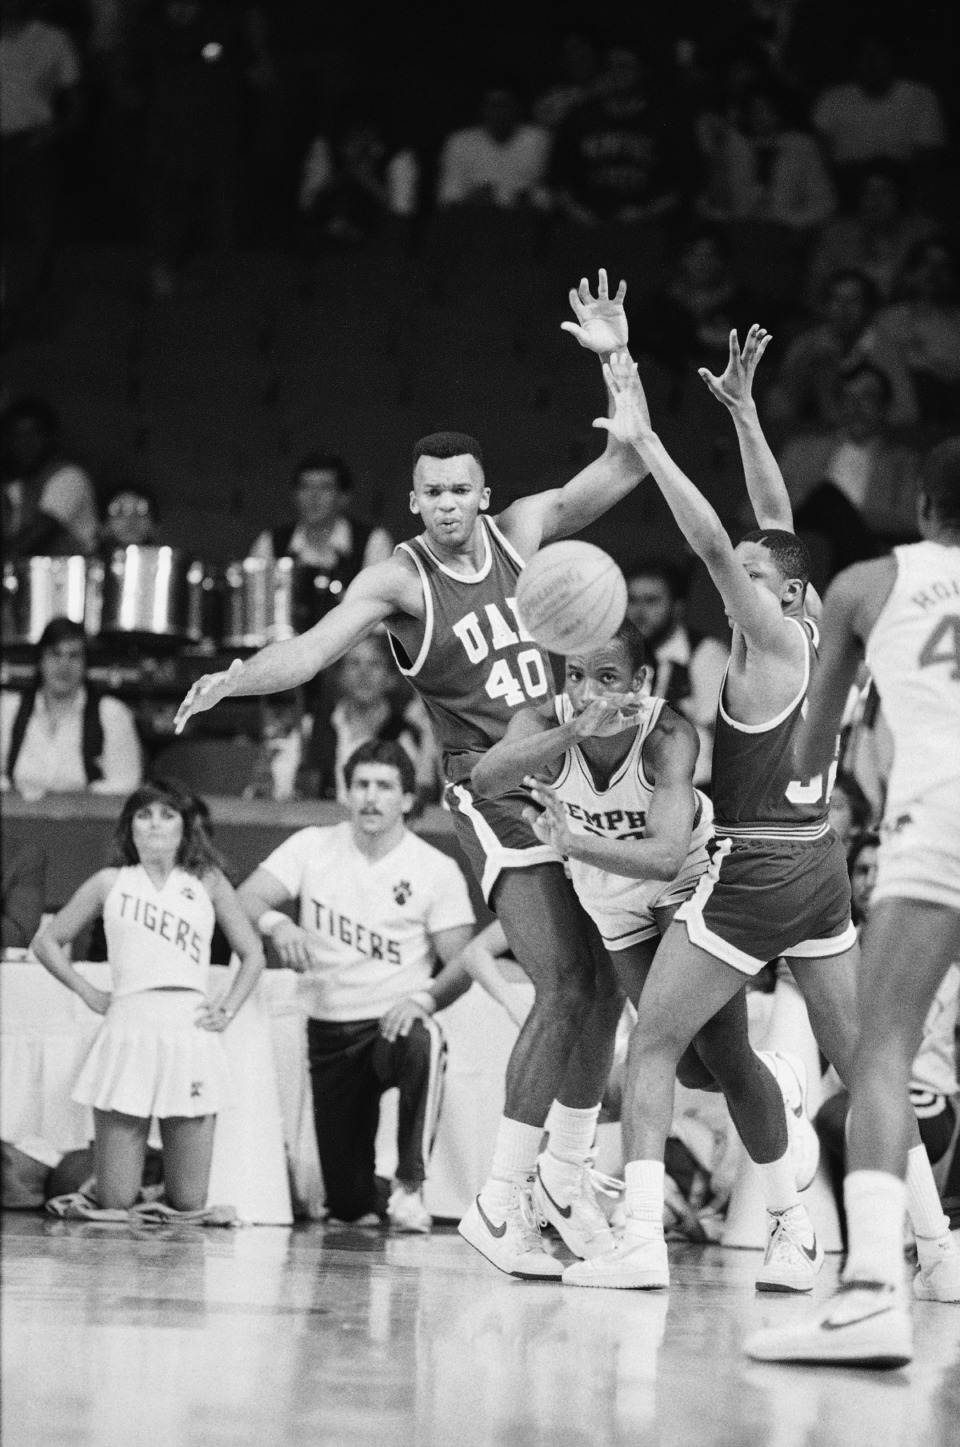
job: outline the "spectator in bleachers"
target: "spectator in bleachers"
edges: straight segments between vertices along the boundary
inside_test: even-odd
[[[535,122],[551,131],[555,131],[571,110],[593,98],[597,92],[600,75],[599,57],[596,46],[588,36],[579,31],[571,31],[564,36],[561,43],[560,66],[561,75],[533,102],[532,115]]]
[[[752,321],[753,303],[732,272],[728,243],[719,229],[705,226],[691,233],[678,248],[676,264],[667,285],[645,296],[640,304],[638,320],[644,350],[674,370],[673,404],[679,404],[679,393],[694,364],[724,368],[728,354],[730,330],[735,326],[744,333]]]
[[[915,166],[942,151],[947,139],[939,101],[931,87],[899,74],[900,58],[896,41],[879,30],[860,35],[853,58],[851,80],[825,89],[813,104],[812,119],[838,172],[856,173],[858,168],[881,157]]]
[[[708,184],[697,204],[701,215],[715,221],[769,221],[802,231],[822,224],[836,208],[833,190],[816,139],[791,121],[788,100],[780,87],[767,80],[753,85],[740,100],[733,125],[722,126],[708,159]]]
[[[627,615],[643,636],[649,659],[654,663],[655,671],[651,693],[664,699],[695,726],[701,742],[694,778],[697,787],[709,786],[717,705],[729,651],[719,639],[693,631],[685,622],[686,580],[680,568],[662,559],[640,560],[626,570],[628,593]]]
[[[878,297],[872,280],[857,270],[839,270],[826,279],[819,300],[820,321],[797,335],[788,345],[779,370],[763,401],[766,419],[775,424],[834,427],[839,420],[841,378],[865,361],[884,373],[892,389],[888,420],[891,426],[910,425],[918,419],[918,405],[913,385],[901,351],[876,326]]]
[[[354,480],[345,461],[335,454],[315,452],[303,457],[295,467],[291,480],[296,520],[262,532],[251,547],[251,556],[268,558],[291,557],[305,566],[322,570],[338,587],[334,592],[339,595],[362,568],[387,559],[393,551],[393,540],[384,528],[363,523],[350,509]]]
[[[580,225],[595,225],[603,221],[650,222],[667,217],[676,207],[678,200],[668,137],[669,128],[651,100],[638,54],[619,45],[608,52],[596,97],[570,110],[557,132],[549,179],[560,214]]]
[[[39,16],[42,8],[36,0],[4,0],[0,14],[0,154],[2,158],[3,228],[5,275],[4,311],[16,303],[26,304],[46,282],[55,245],[60,184],[60,137],[77,124],[80,112],[80,63],[67,31]],[[14,268],[8,243],[15,240],[20,244]]]
[[[797,532],[818,534],[828,544],[830,575],[854,562],[878,555],[889,544],[915,538],[917,458],[912,451],[892,439],[887,422],[893,394],[886,374],[867,362],[843,377],[839,385],[839,424],[835,432],[796,436],[787,443],[779,462],[792,501]]]
[[[917,241],[935,230],[933,219],[907,206],[906,182],[902,168],[895,162],[876,160],[865,166],[858,182],[854,210],[837,216],[824,227],[810,262],[806,297],[811,306],[817,306],[825,285],[835,272],[855,270],[869,278],[881,299],[889,299],[909,251]]]
[[[521,204],[540,204],[550,143],[549,134],[544,127],[524,122],[520,101],[513,90],[500,86],[487,89],[480,104],[479,124],[453,132],[444,142],[440,157],[436,204],[441,207],[460,205],[511,208]]]
[[[889,340],[903,355],[918,396],[921,417],[926,421],[955,426],[960,420],[960,276],[955,243],[944,235],[932,236],[916,243],[905,260],[903,276],[903,299],[883,308],[877,319],[877,336]]]
[[[0,450],[3,472],[3,556],[9,558],[45,554],[92,553],[98,544],[99,518],[93,487],[84,469],[66,460],[60,442],[60,419],[54,408],[40,397],[25,397],[11,403],[0,418]]]
[[[22,950],[29,946],[40,924],[45,902],[45,894],[47,861],[44,852],[35,846],[20,844],[7,845],[5,830],[0,868],[0,948]]]
[[[100,546],[106,551],[131,546],[149,546],[155,544],[159,519],[159,504],[153,491],[144,485],[131,482],[124,482],[115,487],[105,502]]]
[[[830,825],[838,836],[846,853],[850,850],[853,841],[872,825],[874,817],[870,802],[857,780],[852,774],[840,771],[837,775],[831,794],[828,817]]]
[[[132,714],[122,702],[104,694],[86,681],[86,636],[81,624],[59,617],[48,624],[37,645],[37,672],[34,685],[24,694],[0,692],[0,789],[12,788],[28,799],[47,794],[86,791],[102,794],[123,794],[138,786],[142,775],[141,750]]]
[[[301,792],[346,803],[348,792],[344,774],[345,763],[359,746],[371,740],[398,742],[409,756],[415,771],[417,799],[421,803],[436,801],[439,795],[439,764],[433,737],[418,701],[404,695],[402,681],[392,657],[386,634],[373,634],[350,648],[338,664],[335,683],[336,699],[332,711],[317,713],[301,773]]]
[[[197,240],[207,250],[225,250],[235,243],[244,103],[249,87],[262,89],[270,80],[263,15],[254,4],[228,4],[218,0],[167,0],[146,8],[133,40],[144,88],[144,144],[141,169],[152,289],[157,298],[169,295],[188,247]]]
[[[252,779],[243,792],[243,798],[260,798],[286,801],[302,794],[304,779],[300,774],[311,729],[311,717],[306,713],[303,689],[297,689],[260,697],[260,747]]]
[[[412,148],[390,148],[379,126],[371,119],[350,123],[340,140],[334,143],[320,135],[313,140],[305,162],[298,197],[300,210],[312,231],[332,241],[351,244],[366,242],[376,236],[388,216],[409,217],[416,213],[419,199],[420,164]]]

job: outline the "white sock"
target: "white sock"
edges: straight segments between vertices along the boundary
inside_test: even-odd
[[[907,1210],[917,1238],[938,1239],[950,1231],[950,1223],[942,1208],[929,1159],[924,1145],[917,1145],[908,1152],[907,1161],[906,1184]]]
[[[533,1174],[544,1133],[542,1126],[533,1126],[502,1116],[498,1127],[490,1176],[495,1180],[513,1185],[521,1183]]]
[[[601,1104],[587,1108],[571,1108],[563,1105],[555,1099],[548,1114],[545,1127],[549,1134],[549,1151],[559,1159],[572,1164],[582,1165],[593,1146]]]
[[[757,1165],[766,1208],[770,1212],[781,1213],[801,1203],[796,1186],[796,1174],[789,1148],[779,1160]]]
[[[626,1185],[625,1204],[628,1219],[645,1222],[662,1228],[664,1208],[664,1180],[665,1170],[663,1161],[649,1160],[628,1161],[625,1168],[625,1181]]]
[[[858,1170],[847,1174],[844,1185],[844,1199],[848,1223],[849,1253],[842,1279],[847,1282],[861,1280],[887,1283],[901,1290],[904,1276],[903,1238],[906,1201],[905,1183],[890,1173],[873,1170]]]

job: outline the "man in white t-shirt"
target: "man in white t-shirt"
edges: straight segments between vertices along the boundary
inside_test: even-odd
[[[490,89],[483,97],[479,125],[456,131],[447,138],[442,149],[437,194],[438,205],[442,207],[461,204],[485,204],[503,208],[512,207],[523,201],[538,203],[543,200],[543,183],[550,144],[550,135],[543,127],[524,123],[516,96],[508,89]]]
[[[463,874],[452,859],[405,828],[405,816],[415,803],[415,777],[410,757],[398,743],[371,741],[356,750],[345,766],[350,820],[334,826],[305,828],[290,837],[261,864],[238,892],[246,911],[288,966],[302,973],[302,999],[308,1018],[308,1047],[318,1148],[329,1214],[339,1220],[373,1224],[385,1213],[374,1170],[380,1096],[390,1087],[399,1087],[398,1175],[385,1210],[390,1223],[401,1230],[428,1231],[432,1222],[421,1198],[426,1166],[439,1115],[445,1044],[434,1014],[468,989],[472,979],[455,959],[473,935],[474,914]],[[298,898],[301,923],[294,924],[279,907]],[[437,956],[445,967],[432,977]]]
[[[94,488],[84,469],[64,459],[59,444],[60,422],[56,410],[41,397],[23,397],[9,404],[0,420],[0,438],[11,475],[2,488],[3,557],[8,558],[35,555],[90,554],[97,548],[99,520]]]

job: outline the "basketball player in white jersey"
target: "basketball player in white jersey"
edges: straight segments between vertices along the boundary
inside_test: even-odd
[[[350,819],[342,824],[301,829],[279,846],[240,888],[240,901],[263,935],[271,938],[285,963],[302,972],[301,997],[308,1016],[307,1030],[316,1135],[328,1210],[339,1221],[377,1220],[383,1212],[398,1230],[428,1231],[432,1222],[421,1195],[439,1116],[446,1049],[442,1031],[432,1016],[469,987],[470,977],[452,961],[473,935],[474,915],[465,880],[454,860],[407,829],[404,821],[416,799],[415,772],[407,752],[395,741],[370,741],[355,751],[344,767]],[[380,1199],[375,1176],[375,1143],[381,1094],[395,1085],[400,1090],[397,1181],[387,1203]],[[299,902],[299,925],[279,911],[291,899]],[[446,966],[432,979],[435,958]]]
[[[960,437],[934,447],[924,466],[917,512],[922,542],[894,549],[894,555],[851,567],[833,582],[825,599],[823,668],[812,695],[802,757],[809,758],[838,731],[844,703],[863,655],[875,681],[894,743],[877,877],[865,936],[860,989],[860,1037],[852,1072],[846,1205],[850,1247],[840,1292],[811,1324],[761,1331],[746,1341],[747,1354],[763,1360],[838,1363],[899,1367],[913,1359],[911,1318],[904,1299],[903,1224],[913,1125],[907,1102],[910,1069],[933,998],[952,962],[960,956]],[[915,1279],[914,1292],[921,1299],[935,1297],[936,1274],[952,1271],[951,1255],[941,1229],[917,1231],[917,1246],[928,1273]]]
[[[480,792],[500,793],[524,782],[544,813],[529,812],[536,834],[564,857],[579,898],[596,923],[625,994],[640,1011],[642,990],[660,941],[681,903],[691,897],[709,864],[713,835],[711,801],[692,784],[700,745],[695,728],[649,691],[652,670],[646,666],[643,637],[626,618],[609,644],[589,654],[566,657],[564,693],[549,704],[518,711],[504,736],[475,767],[471,779]],[[727,1088],[731,1112],[749,1146],[763,1156],[770,1132],[764,1113],[739,1108],[754,1079],[743,993],[703,1030],[680,1062],[677,1075],[689,1088]],[[596,1261],[605,1257],[588,1249],[578,1253],[586,1259],[564,1271],[565,1285],[647,1287],[667,1286],[667,1273],[645,1261],[636,1274],[618,1264],[610,1281],[597,1273]],[[799,1059],[761,1054],[782,1091],[792,1089],[791,1107],[800,1104],[808,1160],[801,1185],[808,1185],[818,1159],[815,1132],[802,1111],[806,1075]],[[556,1225],[566,1167],[546,1152],[537,1164],[536,1198],[544,1217]],[[622,1118],[625,1158],[634,1160],[633,1117],[628,1111]],[[629,1050],[626,1067],[627,1095],[637,1068],[637,1052]],[[784,1109],[771,1083],[769,1094],[772,1115],[782,1123]]]
[[[115,867],[98,871],[40,932],[32,947],[44,967],[105,1019],[80,1073],[72,1099],[93,1109],[95,1170],[98,1204],[106,1208],[127,1209],[135,1203],[141,1184],[150,1120],[157,1117],[163,1145],[165,1197],[174,1209],[195,1211],[205,1207],[217,1111],[231,1100],[229,1072],[218,1035],[228,1025],[253,988],[264,963],[263,951],[209,845],[194,801],[173,785],[157,780],[136,791],[124,804],[114,837]],[[102,912],[111,974],[111,992],[98,991],[71,963],[64,950]],[[222,1001],[207,1001],[210,945],[216,920],[240,958],[240,967]]]
[[[225,696],[279,692],[309,680],[377,626],[387,625],[400,666],[428,708],[443,760],[448,802],[459,841],[537,994],[508,1063],[505,1100],[488,1181],[470,1211],[475,1247],[509,1274],[559,1279],[563,1267],[542,1241],[532,1200],[533,1177],[549,1111],[551,1150],[578,1166],[577,1210],[595,1214],[588,1160],[601,1100],[612,1062],[621,997],[610,963],[592,922],[583,911],[554,851],[540,842],[522,814],[530,798],[520,791],[491,800],[474,796],[469,772],[488,747],[503,736],[512,713],[523,704],[550,696],[550,664],[516,617],[516,582],[526,561],[544,544],[579,532],[634,489],[646,471],[635,450],[612,438],[603,455],[561,488],[519,498],[494,519],[484,517],[491,501],[478,442],[462,433],[441,433],[422,439],[415,449],[411,511],[421,519],[425,531],[399,548],[390,560],[361,571],[335,609],[303,636],[268,647],[246,662],[198,681],[179,708],[177,726]],[[586,349],[604,357],[626,343],[625,284],[611,297],[603,271],[595,298],[585,279],[569,297],[578,321],[563,324]],[[644,410],[643,391],[635,375],[631,383]]]

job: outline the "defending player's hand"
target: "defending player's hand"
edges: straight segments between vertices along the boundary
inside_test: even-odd
[[[583,711],[572,720],[571,726],[573,734],[578,740],[594,737],[605,737],[636,725],[642,711],[644,699],[642,695],[630,693],[607,693],[591,699]]]
[[[653,433],[637,366],[626,351],[613,353],[603,367],[604,380],[614,404],[614,416],[594,419],[592,426],[611,432],[620,442],[637,447]]]
[[[704,367],[697,371],[715,398],[734,412],[752,401],[752,384],[757,365],[771,339],[770,333],[756,323],[749,328],[742,352],[736,329],[731,330],[729,341],[729,359],[724,372],[719,378]]]
[[[607,273],[601,268],[599,272],[597,297],[592,297],[587,279],[583,277],[578,289],[570,289],[569,298],[578,322],[563,322],[560,327],[574,336],[582,347],[602,356],[626,347],[628,339],[628,325],[623,303],[626,293],[626,281],[621,281],[615,297],[609,297]]]
[[[523,782],[543,812],[538,814],[531,806],[523,809],[523,815],[539,839],[562,855],[568,855],[573,844],[573,837],[568,827],[566,814],[553,789],[529,775]]]
[[[407,1036],[417,1020],[428,1020],[433,1012],[426,1004],[426,995],[430,992],[420,994],[408,997],[394,1005],[380,1020],[380,1033],[388,1042],[393,1043],[397,1038]]]
[[[298,973],[303,973],[322,965],[322,958],[315,949],[308,932],[291,920],[276,926],[270,933],[271,940],[283,964]]]
[[[196,714],[213,708],[219,701],[233,693],[243,666],[242,660],[235,659],[227,671],[203,676],[193,684],[180,706],[174,719],[174,732],[179,734],[190,717]]]

